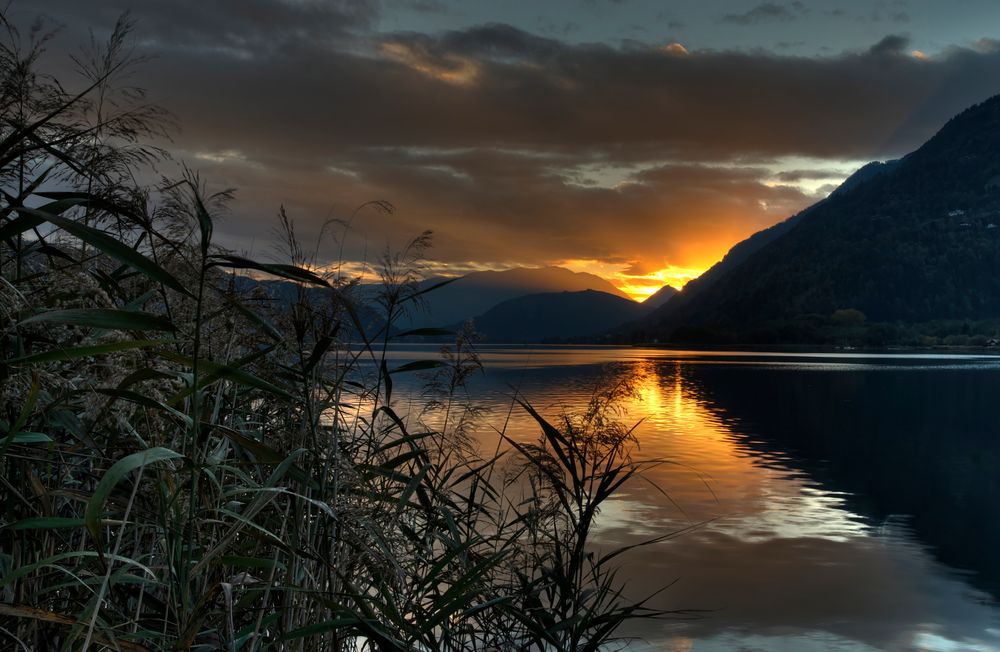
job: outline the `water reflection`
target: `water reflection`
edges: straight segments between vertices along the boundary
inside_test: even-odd
[[[706,609],[701,618],[643,625],[632,630],[653,650],[1000,650],[1000,624],[994,602],[1000,578],[995,552],[1000,541],[1000,525],[994,515],[1000,502],[1000,448],[995,425],[996,398],[1000,385],[1000,365],[994,357],[818,355],[642,351],[635,349],[497,349],[486,351],[487,373],[470,387],[475,401],[505,415],[512,387],[548,414],[585,404],[607,363],[636,378],[639,390],[626,418],[639,421],[640,457],[668,460],[625,489],[601,514],[600,545],[622,545],[700,522],[700,528],[663,544],[638,550],[626,560],[630,594],[640,598],[677,579],[656,605],[666,609]],[[514,411],[507,432],[518,437],[535,437],[535,426],[527,415]],[[421,357],[421,352],[396,351],[398,358]],[[496,444],[486,428],[482,430],[484,445]]]

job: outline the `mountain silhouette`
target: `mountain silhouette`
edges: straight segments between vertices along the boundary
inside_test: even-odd
[[[423,295],[423,304],[412,310],[396,324],[401,328],[450,325],[481,315],[502,302],[531,294],[593,290],[616,296],[624,300],[629,300],[626,294],[604,279],[592,274],[572,271],[558,267],[518,268],[500,271],[484,271],[470,273]],[[423,282],[422,287],[430,287],[446,279],[433,278]]]
[[[673,340],[738,341],[810,340],[810,330],[832,316],[850,314],[867,323],[908,324],[944,320],[990,320],[1000,317],[1000,99],[999,95],[960,113],[919,149],[897,161],[866,165],[825,199],[780,224],[758,233],[732,248],[725,259],[638,325],[645,335]]]
[[[645,311],[643,304],[604,292],[592,290],[573,292],[539,293],[504,301],[474,319],[475,328],[487,342],[539,342],[580,338],[598,335],[624,322],[636,319]]]
[[[642,302],[642,306],[649,312],[663,305],[672,298],[678,294],[678,290],[669,285],[665,285],[652,294]]]

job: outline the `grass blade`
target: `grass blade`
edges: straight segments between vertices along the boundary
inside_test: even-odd
[[[181,454],[166,448],[158,447],[129,455],[116,462],[103,476],[87,504],[85,512],[85,524],[88,531],[96,543],[99,551],[101,550],[100,522],[104,503],[116,485],[131,472],[139,468],[156,462],[182,458]]]
[[[22,320],[21,324],[45,322],[104,329],[135,331],[176,331],[174,325],[164,317],[144,312],[109,309],[90,308],[88,309],[67,309],[42,312]]]
[[[253,269],[291,280],[327,287],[331,287],[328,282],[313,272],[303,268],[291,265],[263,263],[238,256],[230,255],[216,255],[212,257],[213,261],[212,265],[217,266],[244,269]]]
[[[59,362],[77,358],[98,356],[120,351],[139,348],[144,348],[169,342],[171,340],[128,340],[125,341],[55,350],[14,358],[8,361],[11,364],[31,364],[51,362]]]
[[[44,210],[39,210],[39,217],[61,228],[75,237],[94,247],[121,263],[130,266],[144,274],[149,278],[188,296],[193,296],[178,279],[154,262],[129,246],[99,230],[60,216],[51,214]],[[19,212],[31,212],[35,209],[18,208]]]

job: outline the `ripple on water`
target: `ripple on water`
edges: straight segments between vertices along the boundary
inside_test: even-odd
[[[634,349],[493,347],[483,350],[488,370],[468,387],[473,402],[496,418],[509,418],[506,434],[522,440],[537,437],[537,424],[521,410],[510,411],[513,392],[554,418],[561,409],[581,409],[608,364],[614,373],[633,375],[637,391],[623,418],[637,422],[638,458],[663,461],[608,502],[598,519],[597,546],[625,545],[693,526],[692,530],[663,544],[637,549],[624,558],[629,594],[642,598],[675,581],[655,602],[656,607],[706,610],[694,621],[638,623],[628,631],[647,640],[649,650],[1000,650],[1000,624],[982,558],[971,554],[988,540],[1000,547],[1000,532],[980,522],[980,542],[972,535],[975,516],[954,517],[963,496],[982,496],[984,484],[1000,463],[1000,444],[995,437],[995,396],[1000,395],[1000,355],[923,354],[696,352]],[[920,502],[907,501],[907,492],[921,491],[921,482],[937,482]],[[418,384],[401,379],[396,394],[419,396]],[[496,447],[497,435],[485,426],[478,430],[483,446]],[[393,351],[399,360],[426,356],[428,349]]]

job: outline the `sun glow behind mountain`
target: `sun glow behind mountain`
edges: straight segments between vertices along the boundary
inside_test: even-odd
[[[679,290],[690,281],[698,277],[711,265],[709,264],[703,267],[691,268],[668,265],[660,269],[648,270],[635,263],[611,264],[596,260],[561,260],[558,265],[576,272],[588,272],[605,278],[634,300],[641,302],[653,295],[665,285],[669,285]]]

